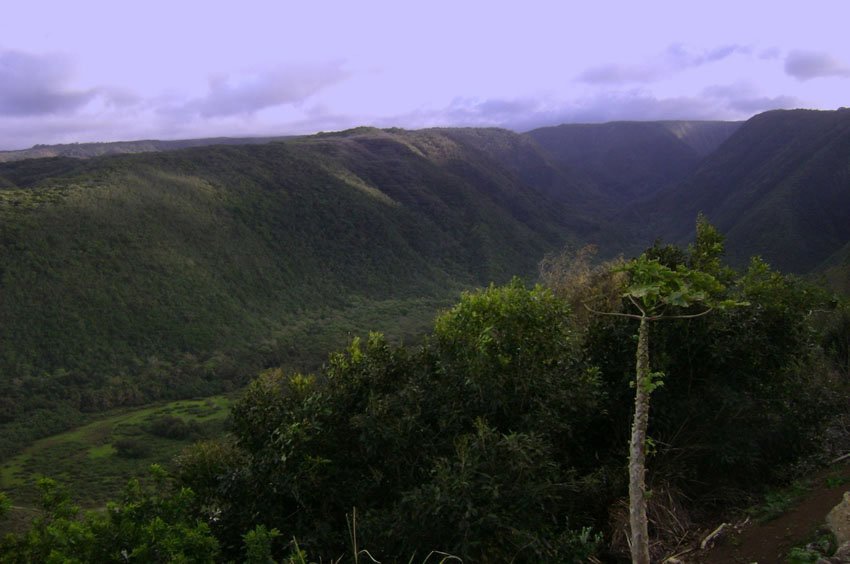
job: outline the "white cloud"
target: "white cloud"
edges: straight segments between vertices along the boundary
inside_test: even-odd
[[[258,73],[243,75],[218,76],[210,79],[208,92],[204,97],[192,100],[173,110],[177,113],[196,114],[202,117],[210,117],[253,114],[258,111],[271,107],[288,104],[300,104],[319,91],[346,78],[347,74],[339,62],[312,65],[290,65]]]
[[[721,46],[716,48],[699,52],[695,52],[678,43],[673,43],[663,53],[643,63],[628,65],[616,63],[595,66],[585,70],[578,77],[579,81],[592,84],[650,83],[669,77],[690,68],[698,67],[725,59],[735,54],[745,54],[751,51],[749,47],[734,44]]]

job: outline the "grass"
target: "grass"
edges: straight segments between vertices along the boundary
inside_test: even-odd
[[[831,474],[825,477],[825,482],[828,488],[834,488],[842,486],[850,483],[850,477],[843,475],[840,471],[836,471]]]
[[[112,444],[106,444],[88,448],[88,454],[89,458],[97,460],[102,459],[108,458],[113,455],[116,451]]]
[[[830,532],[826,530],[819,530],[805,545],[797,546],[790,550],[786,559],[786,564],[803,564],[814,563],[822,558],[832,556],[837,548],[835,536]]]
[[[767,522],[777,518],[796,505],[803,496],[811,489],[812,485],[810,481],[806,480],[796,480],[790,485],[780,489],[769,491],[766,495],[763,503],[752,508],[748,512],[752,518],[759,522]]]
[[[37,476],[51,477],[69,486],[75,499],[86,507],[97,507],[118,495],[129,478],[143,473],[150,464],[157,463],[168,466],[172,458],[186,446],[200,437],[196,434],[182,439],[168,438],[152,434],[148,428],[152,422],[167,416],[178,418],[187,423],[195,422],[202,436],[212,436],[222,433],[229,410],[229,397],[214,396],[208,398],[177,401],[133,409],[120,409],[107,414],[95,421],[69,431],[39,440],[0,466],[0,490],[6,491],[18,506],[27,506],[35,501],[34,483]],[[122,458],[114,446],[116,442],[130,439],[144,445],[146,454],[139,458]]]

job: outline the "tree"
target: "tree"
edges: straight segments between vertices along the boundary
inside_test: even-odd
[[[109,502],[105,511],[93,511],[80,514],[80,509],[72,501],[68,490],[48,477],[39,480],[41,514],[32,521],[29,530],[21,534],[10,533],[0,540],[0,563],[35,562],[60,562],[69,563],[92,562],[187,562],[212,563],[219,560],[220,548],[209,527],[192,513],[194,494],[187,488],[173,489],[168,486],[166,472],[156,464],[150,467],[151,479],[143,483],[136,479],[128,483],[124,498],[120,503]]]
[[[232,411],[233,450],[204,444],[181,458],[181,482],[199,494],[200,507],[217,518],[212,525],[226,557],[239,557],[245,531],[259,525],[294,536],[303,550],[327,560],[335,558],[350,545],[344,524],[356,506],[358,539],[393,562],[438,549],[472,561],[557,562],[585,561],[597,540],[584,526],[600,508],[595,447],[587,437],[604,401],[596,371],[582,363],[578,337],[571,324],[568,304],[543,287],[528,288],[518,279],[511,284],[464,294],[459,303],[436,318],[434,331],[421,346],[409,349],[391,344],[380,334],[353,341],[346,351],[334,354],[316,377],[291,376],[278,369],[266,373],[249,386]],[[286,538],[271,542],[279,554]]]
[[[663,384],[663,373],[651,371],[649,354],[650,322],[668,319],[684,319],[700,317],[707,314],[716,307],[727,307],[730,303],[713,300],[724,288],[711,274],[680,265],[674,269],[645,254],[617,268],[628,276],[622,294],[635,313],[598,311],[586,306],[593,313],[631,318],[639,321],[636,362],[634,414],[629,449],[629,514],[632,562],[642,564],[650,562],[645,477],[650,398],[653,391]],[[706,263],[715,264],[707,251],[701,259]],[[698,305],[703,306],[699,312],[687,313],[688,308]],[[712,253],[722,253],[722,246],[711,245]]]

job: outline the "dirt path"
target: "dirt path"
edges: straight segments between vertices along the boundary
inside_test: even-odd
[[[764,523],[749,524],[739,532],[730,534],[721,539],[713,549],[699,555],[691,561],[706,564],[727,564],[740,563],[777,564],[785,562],[786,556],[790,549],[810,541],[818,529],[823,523],[828,512],[841,501],[843,494],[850,489],[850,465],[845,464],[841,467],[823,471],[815,475],[812,480],[812,487],[795,506],[774,520]],[[826,479],[831,477],[832,488]]]

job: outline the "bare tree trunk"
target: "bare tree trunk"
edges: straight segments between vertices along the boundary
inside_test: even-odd
[[[636,360],[635,397],[635,410],[630,445],[629,470],[629,487],[631,543],[632,564],[650,564],[645,478],[646,444],[651,386],[649,362],[649,322],[645,316],[640,322],[638,345]]]

